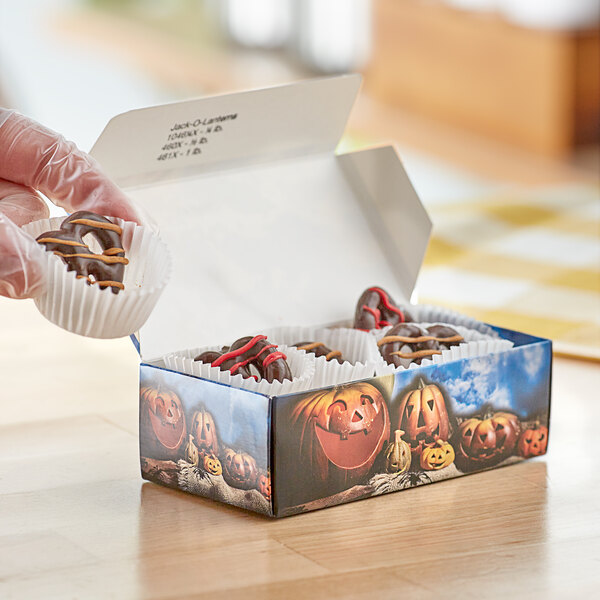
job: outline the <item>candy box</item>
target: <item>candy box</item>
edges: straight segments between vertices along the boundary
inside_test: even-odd
[[[236,339],[275,327],[345,325],[362,290],[376,283],[407,304],[411,298],[432,225],[391,145],[342,154],[335,152],[360,84],[358,75],[304,81],[290,85],[135,110],[113,118],[91,151],[112,178],[153,216],[173,256],[173,276],[151,316],[134,340],[140,354],[140,446],[142,477],[151,481],[276,517],[298,513],[496,467],[546,452],[550,400],[551,344],[548,340],[478,324],[493,336],[504,338],[509,347],[493,352],[456,353],[445,360],[396,372],[362,373],[361,379],[281,394],[255,392],[166,368],[168,355],[188,349],[229,344]]]

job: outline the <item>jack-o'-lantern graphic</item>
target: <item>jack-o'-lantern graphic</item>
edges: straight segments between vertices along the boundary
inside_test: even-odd
[[[467,419],[461,423],[456,434],[454,446],[456,453],[456,464],[462,470],[470,470],[492,466],[507,458],[514,450],[518,440],[520,431],[519,419],[514,414],[505,412],[487,413],[481,418],[474,417]]]
[[[537,423],[535,426],[525,430],[520,436],[518,444],[518,451],[520,456],[527,458],[545,454],[547,449],[548,433],[548,428]]]
[[[255,459],[247,453],[242,451],[235,451],[232,449],[228,448],[224,450],[222,466],[223,466],[223,476],[225,480],[230,486],[241,489],[251,489],[255,487],[258,477],[258,468]]]
[[[438,470],[446,467],[452,464],[455,458],[455,453],[453,447],[449,442],[441,440],[437,440],[434,446],[424,448],[420,458],[420,465],[423,470]]]
[[[222,475],[222,465],[219,459],[214,455],[208,455],[208,454],[204,456],[203,461],[204,470],[210,474],[216,476]]]
[[[399,430],[395,430],[394,435],[394,441],[390,443],[386,450],[385,460],[386,470],[389,473],[405,473],[410,468],[412,456],[409,444],[402,440],[403,431]]]
[[[215,423],[212,415],[203,408],[201,408],[193,414],[190,429],[199,453],[202,455],[213,455],[217,456],[219,451],[217,433]]]
[[[404,438],[410,444],[413,457],[420,457],[424,448],[434,446],[437,440],[448,440],[450,429],[449,419],[443,394],[436,384],[427,384],[421,379],[417,388],[407,391],[401,398],[398,410],[397,427],[405,432]]]
[[[142,452],[146,456],[159,459],[172,459],[178,456],[186,436],[186,425],[182,405],[178,396],[172,391],[165,388],[142,387],[140,391],[141,409],[140,428],[141,432]]]
[[[271,481],[270,474],[268,471],[260,474],[258,480],[258,489],[261,494],[269,501],[271,497]]]
[[[311,474],[311,479],[326,482],[329,490],[340,489],[355,484],[367,475],[389,437],[390,430],[389,413],[382,394],[375,386],[367,383],[356,383],[311,394],[297,403],[292,412],[292,425],[299,441],[300,449],[300,459]]]
[[[188,436],[188,441],[185,448],[184,457],[187,462],[195,466],[199,466],[200,462],[200,456],[197,448],[193,441],[193,437],[190,433]]]

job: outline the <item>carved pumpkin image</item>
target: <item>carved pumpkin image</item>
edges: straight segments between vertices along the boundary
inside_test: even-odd
[[[258,468],[255,459],[250,455],[241,451],[237,452],[229,448],[224,451],[223,459],[223,476],[225,480],[230,486],[241,489],[251,489],[256,487],[258,476]]]
[[[189,434],[187,443],[185,449],[185,460],[190,463],[198,467],[200,463],[200,456],[197,448],[193,441],[193,438],[191,434]]]
[[[367,383],[356,383],[314,393],[299,401],[293,409],[291,416],[292,425],[299,442],[299,457],[310,475],[311,480],[318,479],[326,483],[329,491],[351,486],[359,481],[367,475],[389,437],[390,427],[388,410],[382,394],[375,386]]]
[[[190,429],[199,452],[202,455],[218,455],[218,438],[213,416],[202,407],[193,415]]]
[[[389,473],[404,473],[410,468],[412,456],[410,445],[402,439],[403,431],[401,430],[395,430],[394,435],[394,441],[390,443],[386,450],[385,458],[386,470]]]
[[[456,435],[455,449],[457,466],[462,470],[468,470],[487,467],[497,464],[509,456],[515,448],[519,437],[520,427],[518,418],[512,413],[499,412],[487,415],[482,418],[469,418],[461,423]]]
[[[140,423],[142,454],[152,458],[163,459],[171,459],[177,457],[186,436],[186,426],[184,414],[181,402],[177,395],[172,391],[163,388],[143,387],[140,391],[141,410]]]
[[[427,384],[421,378],[418,388],[408,391],[403,395],[399,405],[398,420],[397,424],[398,428],[406,432],[405,439],[410,445],[413,456],[420,456],[424,448],[433,446],[439,439],[447,441],[450,433],[450,426],[445,401],[441,391],[435,384]]]
[[[222,465],[219,459],[214,455],[210,455],[206,454],[208,455],[204,455],[203,462],[204,470],[211,474],[211,475],[218,476],[222,474]]]
[[[423,449],[420,459],[420,466],[425,470],[438,470],[446,467],[452,464],[455,458],[455,453],[451,444],[442,440],[437,440],[436,444],[432,447],[427,447]]]
[[[270,473],[268,472],[266,473],[260,473],[258,480],[258,489],[261,494],[269,501],[271,497],[271,482]]]
[[[520,456],[527,458],[535,456],[539,456],[545,454],[547,449],[548,431],[547,427],[537,424],[537,425],[524,431],[519,438],[518,447],[518,452]]]

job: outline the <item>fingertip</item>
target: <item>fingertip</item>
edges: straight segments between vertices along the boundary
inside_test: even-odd
[[[4,214],[16,225],[21,226],[40,219],[44,219],[49,217],[49,209],[45,202],[34,189],[7,181],[0,179],[0,213]]]
[[[0,216],[0,295],[15,299],[32,298],[38,296],[46,290],[46,275],[42,265],[43,261],[43,249],[28,235],[2,214]]]

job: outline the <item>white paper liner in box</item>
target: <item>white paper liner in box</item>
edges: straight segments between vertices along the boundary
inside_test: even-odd
[[[304,341],[310,341],[321,342],[331,349],[341,351],[344,362],[341,364],[335,360],[326,360],[325,356],[316,357],[313,353],[307,353],[315,359],[315,370],[311,388],[316,388],[350,382],[372,377],[380,357],[374,337],[368,333],[359,330],[339,328],[279,327],[264,332],[273,343],[289,346]]]
[[[435,323],[461,326],[481,333],[493,338],[500,338],[499,334],[489,326],[482,322],[472,317],[463,314],[448,308],[425,304],[423,305],[411,305],[408,309],[416,323],[427,323],[431,324]]]
[[[492,329],[490,334],[454,323],[450,325],[464,338],[464,342],[445,350],[440,354],[433,355],[431,359],[423,358],[420,364],[403,360],[404,365],[397,367],[386,362],[380,354],[376,369],[376,375],[390,374],[407,369],[413,369],[435,364],[439,364],[465,358],[470,358],[509,350],[514,345],[512,341],[501,338]],[[386,336],[392,327],[390,326],[374,332],[377,342]],[[424,329],[432,325],[446,325],[450,323],[446,322],[425,322],[413,323]],[[484,329],[488,327],[481,323]],[[470,320],[466,316],[464,320]]]
[[[238,374],[233,375],[228,371],[223,371],[218,367],[214,367],[207,363],[194,361],[194,357],[206,351],[221,351],[221,346],[203,347],[181,351],[169,354],[163,357],[165,365],[169,369],[236,387],[268,395],[280,395],[302,391],[310,389],[315,366],[313,357],[294,348],[289,348],[283,345],[278,348],[285,354],[293,377],[292,381],[287,380],[270,382],[263,380],[258,382],[251,378],[245,378]]]
[[[88,337],[101,338],[118,338],[137,332],[148,318],[169,278],[171,270],[171,259],[167,248],[160,238],[149,229],[130,222],[110,218],[122,228],[122,242],[129,262],[125,268],[123,284],[125,288],[115,295],[111,290],[88,284],[84,279],[76,279],[76,271],[69,271],[61,258],[48,251],[44,253],[44,265],[47,275],[47,292],[35,299],[36,308],[50,321],[66,330]],[[35,238],[44,232],[59,229],[64,217],[36,221],[23,227],[24,231]],[[88,242],[89,234],[84,240],[94,252],[102,253],[95,239]]]

